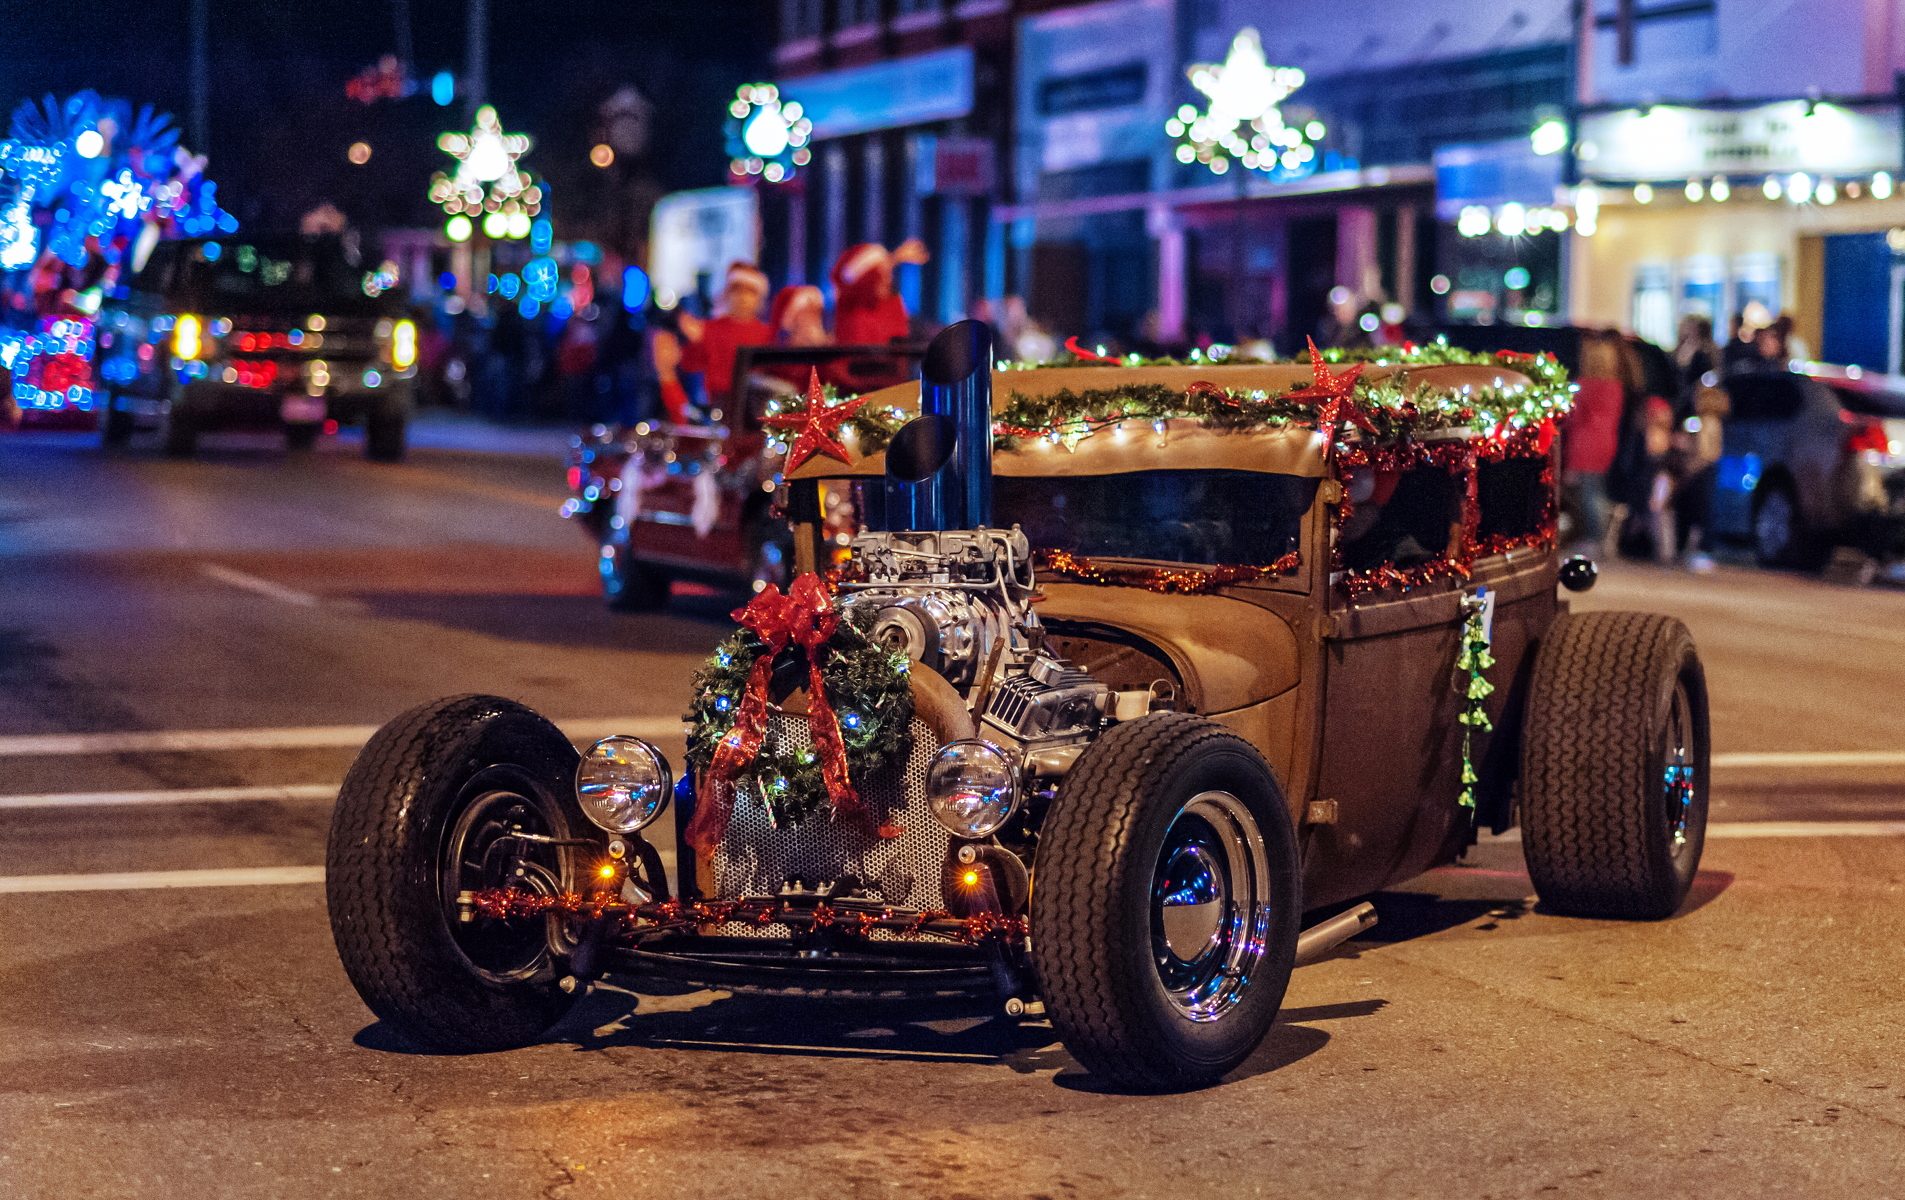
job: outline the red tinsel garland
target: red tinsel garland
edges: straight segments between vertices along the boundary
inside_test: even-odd
[[[777,923],[809,929],[834,929],[862,937],[878,928],[905,937],[936,937],[968,945],[993,937],[1022,940],[1030,933],[1025,919],[984,912],[960,919],[947,911],[899,912],[887,907],[877,912],[764,898],[729,901],[663,901],[633,905],[608,892],[585,896],[575,893],[551,895],[507,888],[476,891],[470,901],[475,911],[492,919],[532,917],[554,912],[600,919],[613,913],[624,918],[631,934],[645,935],[738,923],[758,928]]]
[[[1087,558],[1061,550],[1042,550],[1035,553],[1034,568],[1064,576],[1071,580],[1096,586],[1119,586],[1140,587],[1159,594],[1205,595],[1231,584],[1253,582],[1289,574],[1301,564],[1297,552],[1287,553],[1268,566],[1217,566],[1206,569],[1190,568],[1151,568],[1112,566],[1100,567]]]

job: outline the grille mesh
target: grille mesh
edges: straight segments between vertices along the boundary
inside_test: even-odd
[[[776,894],[790,878],[798,876],[813,886],[851,873],[888,904],[926,910],[944,908],[939,878],[952,838],[927,809],[924,797],[927,771],[941,744],[924,722],[914,718],[901,753],[883,769],[855,782],[861,797],[872,810],[876,821],[832,821],[825,809],[797,825],[775,829],[758,794],[746,786],[738,788],[729,829],[713,860],[713,895],[723,899]],[[767,728],[767,747],[782,751],[797,751],[812,745],[807,717],[772,712]],[[898,838],[880,839],[871,827],[882,820],[898,823],[906,831]],[[760,930],[762,936],[785,936],[779,925]]]

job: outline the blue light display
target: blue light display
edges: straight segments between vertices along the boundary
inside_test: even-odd
[[[639,266],[629,265],[624,268],[622,283],[622,304],[625,311],[633,313],[641,311],[647,303],[649,292],[649,278]]]
[[[553,243],[553,226],[547,217],[540,217],[532,222],[530,230],[531,249],[538,254],[548,254]]]
[[[432,99],[437,105],[446,107],[452,104],[455,98],[455,79],[448,70],[436,73],[431,80],[430,90]]]

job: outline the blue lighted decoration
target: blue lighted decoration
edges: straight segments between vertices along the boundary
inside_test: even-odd
[[[530,241],[532,250],[539,255],[548,254],[553,244],[553,225],[546,217],[540,217],[532,221],[530,228]]]
[[[639,266],[629,265],[624,267],[622,285],[622,304],[625,311],[633,313],[641,311],[646,304],[649,293],[649,280],[647,275]]]
[[[526,287],[527,297],[539,303],[547,303],[553,300],[557,294],[560,283],[560,269],[555,260],[546,256],[540,256],[527,262],[522,269],[522,279]]]
[[[435,104],[446,107],[452,104],[455,98],[455,83],[454,76],[448,70],[440,71],[433,76],[430,87],[431,97]]]

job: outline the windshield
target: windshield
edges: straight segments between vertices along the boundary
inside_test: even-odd
[[[999,526],[1021,525],[1034,548],[1065,550],[1079,555],[1150,560],[1199,565],[1268,566],[1299,547],[1302,518],[1312,503],[1319,479],[1241,470],[1159,470],[1096,476],[1036,477],[994,476],[994,520]]]

